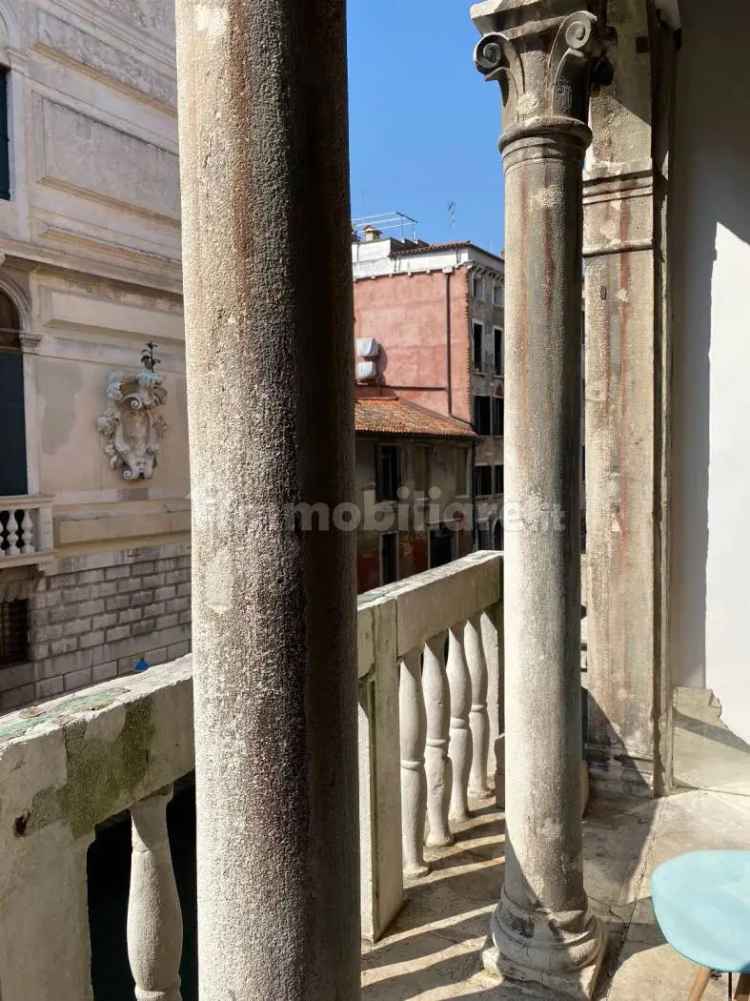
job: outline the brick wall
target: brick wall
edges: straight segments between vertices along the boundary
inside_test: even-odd
[[[165,546],[154,549],[132,550],[122,553],[73,558],[60,562],[53,572],[43,576],[30,600],[30,663],[0,670],[0,712],[131,672],[141,656],[153,665],[183,656],[190,650],[190,557],[185,546]],[[109,565],[90,565],[108,560]]]

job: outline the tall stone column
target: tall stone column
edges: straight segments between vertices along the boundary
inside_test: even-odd
[[[193,602],[200,996],[203,1001],[327,1001],[359,998],[359,878],[357,833],[357,686],[354,535],[329,524],[325,512],[353,499],[353,353],[344,0],[177,0],[178,61],[193,542]],[[297,507],[318,505],[311,520]]]
[[[580,764],[582,757],[580,694],[580,518],[582,275],[582,165],[591,136],[587,123],[592,71],[602,56],[601,31],[596,17],[581,0],[490,0],[472,7],[472,17],[483,36],[476,50],[476,64],[487,80],[499,80],[504,103],[504,129],[501,141],[506,183],[506,318],[505,437],[506,495],[504,613],[506,665],[506,856],[504,889],[492,923],[492,943],[485,952],[485,967],[522,991],[547,987],[552,997],[590,998],[603,955],[604,932],[590,912],[583,884]]]

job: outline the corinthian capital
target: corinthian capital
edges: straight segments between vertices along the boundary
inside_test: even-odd
[[[475,65],[488,81],[497,80],[501,87],[505,109],[504,130],[512,135],[542,127],[587,126],[589,100],[592,81],[604,73],[604,33],[601,20],[594,11],[601,8],[597,0],[486,0],[471,7],[472,18],[482,36],[475,50]]]

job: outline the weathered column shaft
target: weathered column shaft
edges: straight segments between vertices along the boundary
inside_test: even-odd
[[[202,1001],[330,1000],[359,998],[359,948],[354,535],[290,512],[298,503],[334,507],[353,498],[353,377],[344,0],[177,0],[178,58],[193,531],[193,600],[200,993]]]
[[[505,633],[506,847],[505,885],[492,925],[494,946],[485,953],[485,966],[507,981],[548,987],[556,997],[590,998],[603,953],[603,933],[589,912],[583,884],[580,767],[582,752],[580,697],[580,517],[582,274],[582,166],[591,134],[586,124],[592,61],[601,51],[596,18],[573,0],[491,0],[473,7],[473,15],[484,36],[477,49],[477,65],[487,78],[501,81],[505,106],[502,148],[505,172],[506,221],[505,538],[504,629]]]
[[[516,858],[506,871],[505,893],[517,903],[535,906],[537,901],[554,911],[584,906],[581,864],[580,782],[581,740],[580,685],[580,499],[581,231],[583,142],[553,135],[514,140],[505,148],[506,188],[506,415],[505,438],[506,496],[519,509],[511,510],[505,537],[505,599],[506,675],[506,760],[513,779],[506,786],[507,835]]]

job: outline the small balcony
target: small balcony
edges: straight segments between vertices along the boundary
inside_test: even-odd
[[[0,496],[0,570],[45,564],[53,558],[52,496]]]
[[[0,877],[0,984],[4,1001],[118,1001],[136,997],[196,1001],[193,769],[192,661],[190,657],[4,717],[0,723],[0,834],[3,861]],[[358,618],[360,824],[363,997],[368,1001],[449,1001],[454,998],[509,999],[482,970],[481,953],[502,880],[505,844],[501,641],[502,555],[479,552],[447,566],[360,596]],[[731,783],[718,791],[689,791],[665,800],[593,801],[584,825],[586,883],[594,909],[606,923],[610,941],[605,981],[597,997],[625,1001],[641,997],[685,999],[692,970],[662,942],[650,908],[649,876],[657,863],[682,850],[745,842],[750,803]],[[722,731],[715,705],[685,694],[679,718],[686,763],[705,762],[729,745],[734,778],[750,760]],[[132,854],[123,817],[130,813]],[[718,981],[710,1000],[724,996]],[[176,806],[166,812],[176,785]]]

